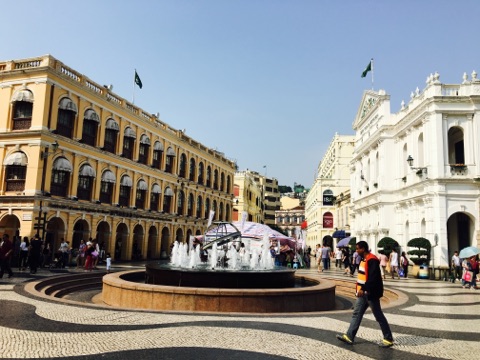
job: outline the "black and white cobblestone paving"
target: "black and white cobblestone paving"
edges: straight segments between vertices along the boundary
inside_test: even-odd
[[[168,313],[106,309],[60,303],[33,297],[23,291],[23,285],[30,277],[15,277],[11,279],[0,279],[0,359],[36,358],[45,359],[191,359],[356,359],[473,359],[480,353],[480,291],[463,289],[458,283],[415,279],[387,280],[384,285],[407,295],[408,301],[400,305],[386,308],[385,313],[395,337],[395,347],[387,349],[379,348],[376,344],[381,340],[382,334],[371,313],[367,312],[356,339],[356,344],[351,346],[338,342],[334,336],[347,330],[352,310],[296,315],[257,315]],[[340,273],[332,270],[320,276],[346,279]]]

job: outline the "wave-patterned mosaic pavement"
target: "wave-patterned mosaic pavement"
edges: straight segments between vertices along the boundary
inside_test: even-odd
[[[124,311],[61,303],[41,299],[30,296],[24,292],[22,282],[2,279],[0,283],[0,359],[31,358],[54,359],[286,359],[469,359],[474,354],[478,354],[480,334],[480,291],[465,290],[458,284],[441,281],[407,279],[386,281],[386,286],[406,294],[409,300],[398,306],[390,307],[384,310],[395,337],[395,347],[387,349],[380,348],[376,345],[382,338],[381,332],[371,313],[367,312],[357,337],[355,346],[351,346],[338,342],[334,336],[347,330],[352,310],[299,315],[257,316],[226,314],[214,314],[165,313],[142,311]],[[343,277],[338,273],[332,271],[321,275],[327,277]]]

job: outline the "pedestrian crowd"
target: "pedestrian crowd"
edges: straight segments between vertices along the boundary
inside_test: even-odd
[[[478,290],[477,281],[480,281],[479,276],[479,272],[480,264],[479,260],[478,255],[472,255],[463,259],[459,257],[458,251],[455,251],[451,259],[451,281],[453,282],[457,281],[461,282],[463,288]]]
[[[0,279],[6,273],[10,279],[14,274],[11,266],[18,266],[18,271],[23,272],[27,271],[31,274],[36,274],[39,268],[67,268],[75,263],[77,270],[82,268],[86,271],[91,271],[97,269],[97,265],[101,262],[105,262],[109,272],[111,265],[111,260],[110,255],[105,253],[104,244],[100,244],[94,239],[90,239],[86,242],[82,239],[78,248],[72,249],[69,242],[62,238],[58,250],[54,251],[52,241],[43,241],[37,233],[31,238],[26,236],[22,238],[16,237],[12,240],[6,232],[2,237],[0,243]]]

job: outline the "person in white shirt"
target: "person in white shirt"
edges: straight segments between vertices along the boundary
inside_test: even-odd
[[[335,255],[335,267],[340,267],[341,269],[342,255],[343,255],[341,250],[340,248],[336,248]]]
[[[111,258],[109,253],[107,253],[106,258],[106,269],[107,273],[110,273],[111,269]]]
[[[398,274],[398,264],[399,266],[398,260],[399,262],[398,254],[395,249],[392,249],[392,252],[391,252],[389,257],[391,270],[392,279],[396,278],[395,277],[395,273],[397,273],[398,279],[400,279],[400,277]]]
[[[454,274],[454,279],[460,281],[462,277],[462,267],[461,260],[458,255],[458,251],[455,251],[453,257],[452,255],[451,263]]]
[[[26,235],[20,245],[19,262],[19,270],[21,271],[26,270],[27,266],[27,262],[29,251],[29,240],[27,236]]]

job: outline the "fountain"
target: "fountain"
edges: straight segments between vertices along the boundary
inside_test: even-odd
[[[331,282],[308,276],[296,277],[294,268],[275,267],[270,250],[270,240],[267,233],[260,239],[243,235],[232,223],[214,223],[215,229],[207,231],[202,244],[181,244],[175,241],[172,251],[170,264],[162,264],[154,262],[147,264],[145,272],[127,272],[110,274],[104,277],[102,297],[105,303],[116,306],[164,310],[265,313],[318,311],[331,310],[335,305],[335,285]],[[145,278],[145,285],[138,282],[141,278]]]

